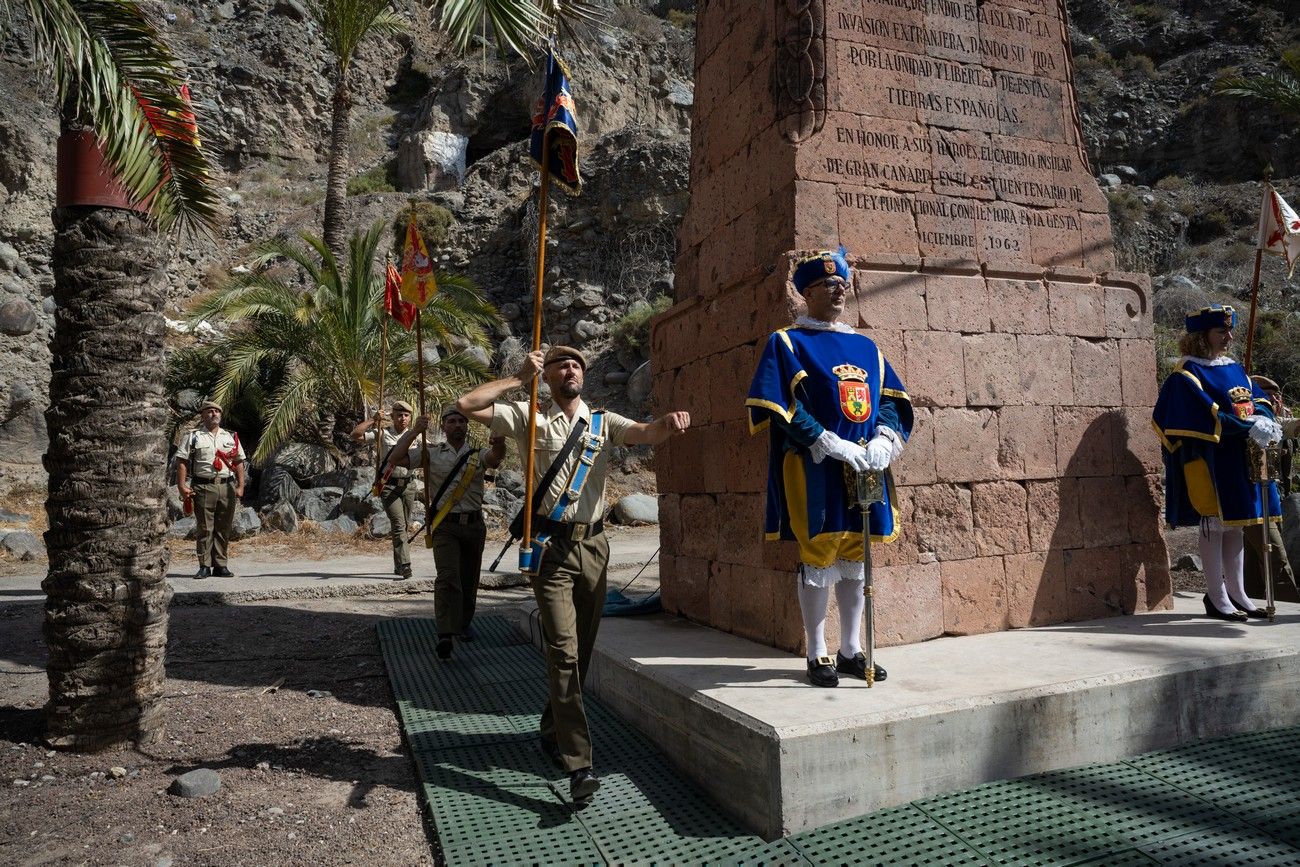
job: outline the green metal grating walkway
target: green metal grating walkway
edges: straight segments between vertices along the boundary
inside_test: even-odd
[[[1096,765],[996,782],[886,810],[768,843],[746,832],[714,807],[705,794],[683,778],[639,735],[588,695],[586,701],[602,779],[601,791],[588,807],[575,813],[567,799],[567,777],[553,769],[536,745],[537,724],[546,692],[543,658],[500,616],[476,619],[479,640],[457,646],[453,663],[437,662],[432,619],[397,619],[379,623],[378,634],[405,734],[412,752],[446,864],[987,865],[1296,865],[1300,867],[1300,728],[1284,729],[1201,742],[1108,765]]]

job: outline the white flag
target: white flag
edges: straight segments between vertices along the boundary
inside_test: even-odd
[[[1272,187],[1267,186],[1264,194],[1260,219],[1258,248],[1266,253],[1283,256],[1287,262],[1289,279],[1300,259],[1300,218],[1288,204]]]

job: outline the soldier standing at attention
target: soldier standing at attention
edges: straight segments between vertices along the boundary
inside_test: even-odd
[[[409,471],[405,466],[396,466],[387,477],[381,471],[381,479],[385,479],[379,496],[390,522],[390,535],[393,551],[394,573],[402,579],[409,579],[412,575],[407,532],[415,502],[415,493]],[[378,422],[382,436],[380,443],[382,458],[386,462],[398,440],[410,424],[413,410],[409,403],[398,399],[392,406],[392,430],[383,429],[384,415],[381,409],[374,418],[364,420],[352,430],[351,439],[355,442],[375,443],[376,431],[369,429]]]
[[[421,416],[394,446],[386,466],[420,468],[428,464],[431,490],[428,521],[433,522],[433,550],[436,570],[435,595],[435,619],[439,639],[436,646],[437,655],[444,660],[451,658],[454,636],[469,642],[474,637],[471,626],[475,606],[486,536],[482,507],[486,470],[499,466],[505,454],[505,437],[491,437],[490,448],[474,451],[467,442],[468,420],[453,405],[443,410],[440,427],[446,441],[429,444],[424,456],[414,441],[429,426],[429,416]]]
[[[586,431],[557,469],[532,518],[533,534],[549,534],[549,543],[531,581],[543,628],[547,659],[549,694],[540,723],[540,747],[557,767],[569,773],[571,798],[577,805],[587,802],[600,786],[593,769],[593,749],[582,697],[582,683],[589,665],[605,599],[610,544],[603,533],[604,495],[611,446],[659,444],[689,428],[690,418],[687,412],[670,412],[650,423],[637,423],[615,413],[590,409],[581,397],[587,360],[579,350],[557,345],[544,355],[539,350],[528,354],[516,375],[479,386],[458,400],[456,408],[469,419],[489,426],[494,435],[513,437],[521,455],[527,452],[529,401],[498,402],[509,391],[527,387],[539,373],[550,390],[552,403],[537,413],[534,482],[539,482],[562,454],[570,434],[580,423]],[[585,479],[575,496],[568,493],[576,477]],[[583,477],[576,476],[580,464],[591,467]]]
[[[234,577],[227,566],[228,541],[235,513],[245,486],[244,453],[237,434],[220,428],[222,409],[216,402],[205,401],[200,408],[201,426],[184,437],[178,450],[177,486],[181,496],[192,500],[198,535],[197,542],[198,570],[195,577],[201,579],[211,576]]]

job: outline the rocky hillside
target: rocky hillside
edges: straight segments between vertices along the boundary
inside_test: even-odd
[[[1240,296],[1248,287],[1260,176],[1268,165],[1284,194],[1299,197],[1300,154],[1294,125],[1260,107],[1215,97],[1210,88],[1227,69],[1266,72],[1284,49],[1299,40],[1300,0],[1193,0],[1135,3],[1124,0],[1074,0],[1072,34],[1086,137],[1094,170],[1108,190],[1123,264],[1156,275],[1158,315],[1175,317],[1188,301]],[[585,134],[585,194],[556,203],[547,255],[548,341],[574,342],[598,357],[589,377],[601,401],[631,413],[646,412],[645,356],[626,326],[671,289],[676,226],[686,205],[694,34],[690,1],[647,2],[615,7],[608,24],[572,62],[580,69],[578,103]],[[420,2],[401,1],[414,26],[408,36],[366,43],[354,68],[352,223],[394,218],[412,193],[444,206],[454,219],[437,254],[443,267],[469,274],[485,288],[507,318],[495,364],[508,368],[527,338],[536,214],[524,148],[536,74],[481,47],[464,59],[451,53]],[[173,318],[179,319],[189,300],[244,264],[251,243],[278,234],[320,230],[329,112],[328,55],[298,0],[160,0],[150,6],[191,71],[205,141],[217,158],[230,217],[218,238],[180,244],[171,269]],[[0,38],[0,197],[0,487],[39,483],[51,315],[49,253],[56,123],[49,92],[26,59],[31,48],[19,27]],[[1265,267],[1265,300],[1279,310],[1294,303],[1278,262]]]

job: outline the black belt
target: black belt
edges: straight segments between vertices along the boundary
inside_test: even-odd
[[[446,515],[443,520],[443,524],[475,525],[483,523],[483,515],[481,511],[465,512],[461,513],[451,512]]]
[[[197,477],[193,480],[195,484],[228,483],[234,482],[235,477],[232,475],[225,477],[217,477],[199,478]]]
[[[547,517],[537,516],[534,519],[534,532],[540,530],[549,532],[553,538],[569,541],[580,541],[600,535],[604,531],[603,518],[592,523],[555,521]]]

